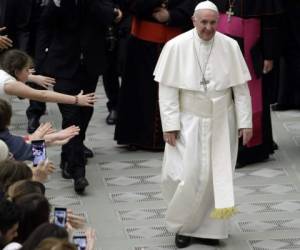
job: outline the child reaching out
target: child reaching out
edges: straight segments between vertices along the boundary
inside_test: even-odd
[[[94,93],[90,93],[86,94],[81,91],[79,94],[74,96],[70,95],[63,94],[49,90],[37,90],[30,87],[25,84],[30,74],[30,69],[32,66],[32,60],[25,52],[18,50],[13,49],[5,52],[1,59],[0,80],[0,98],[7,100],[10,103],[12,96],[17,96],[22,98],[26,98],[37,101],[46,102],[53,102],[66,104],[70,104],[82,106],[88,106],[92,107],[94,105],[96,98]]]

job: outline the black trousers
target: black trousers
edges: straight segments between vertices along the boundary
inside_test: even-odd
[[[26,114],[28,119],[35,117],[40,118],[45,113],[46,109],[46,104],[43,102],[34,101],[30,100],[29,103],[29,105],[26,111]],[[36,89],[40,90],[44,90],[44,88],[36,84],[32,83],[29,82],[28,85],[33,88]]]
[[[61,161],[66,161],[68,164],[68,170],[72,176],[75,180],[81,177],[85,177],[85,162],[83,150],[83,142],[85,139],[86,131],[93,113],[94,108],[90,107],[83,107],[75,105],[58,104],[58,106],[62,116],[62,129],[72,125],[80,126],[80,131],[79,135],[74,137],[66,144],[62,146]],[[54,90],[61,93],[73,95],[77,95],[82,89],[86,93],[94,92],[97,86],[98,76],[90,76],[86,71],[82,65],[78,71],[72,79],[56,79],[56,83],[54,87]]]
[[[116,49],[108,53],[108,67],[106,71],[104,72],[103,77],[103,84],[106,95],[108,99],[107,106],[108,110],[111,111],[112,109],[116,110],[117,108],[119,97],[119,90],[120,88],[118,67],[117,63],[118,57],[117,51]]]

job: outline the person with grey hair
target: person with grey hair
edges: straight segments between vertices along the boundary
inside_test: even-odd
[[[211,245],[219,244],[219,239],[224,239],[228,237],[227,221],[235,212],[233,185],[233,171],[236,161],[239,136],[245,145],[251,138],[252,132],[251,100],[247,83],[251,78],[246,64],[237,42],[231,38],[216,31],[218,23],[219,14],[216,5],[208,0],[197,5],[192,19],[194,25],[193,29],[171,40],[165,45],[154,71],[155,79],[159,84],[159,100],[163,131],[166,144],[164,156],[162,175],[162,193],[168,204],[166,216],[166,223],[169,231],[176,233],[175,242],[178,249],[188,246],[193,238],[200,238],[201,243]]]

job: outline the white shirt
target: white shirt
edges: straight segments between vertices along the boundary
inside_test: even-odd
[[[13,97],[5,93],[4,88],[5,85],[10,83],[16,81],[16,79],[3,70],[0,70],[0,98],[5,100],[10,103],[12,102],[12,99]]]
[[[11,242],[13,243],[10,243],[2,249],[5,250],[18,250],[22,248],[22,244],[21,246],[20,244],[16,242]]]

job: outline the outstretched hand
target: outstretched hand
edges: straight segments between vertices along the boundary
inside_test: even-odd
[[[41,75],[31,75],[33,74],[29,75],[29,80],[46,89],[50,88],[48,87],[53,87],[53,86],[56,82],[54,78],[49,77]]]
[[[79,134],[80,128],[77,126],[73,125],[61,130],[56,132],[52,127],[52,124],[49,122],[45,122],[47,123],[42,123],[36,130],[33,134],[29,135],[29,139],[30,141],[37,140],[45,140],[46,143],[50,145],[63,145],[67,143],[75,136]]]
[[[83,93],[82,89],[78,95],[77,94],[78,100],[78,101],[77,105],[82,106],[86,106],[93,107],[95,102],[96,102],[97,96],[96,98],[94,91],[93,93],[83,94]]]
[[[47,123],[41,123],[39,127],[37,128],[33,134],[29,135],[29,140],[31,141],[35,140],[39,140],[44,139],[44,136],[48,134],[53,133],[54,131],[50,122],[45,122]]]
[[[79,134],[80,129],[78,126],[72,125],[62,130],[48,134],[45,135],[44,138],[47,143],[51,145],[63,145],[67,143],[71,139],[75,136]]]

